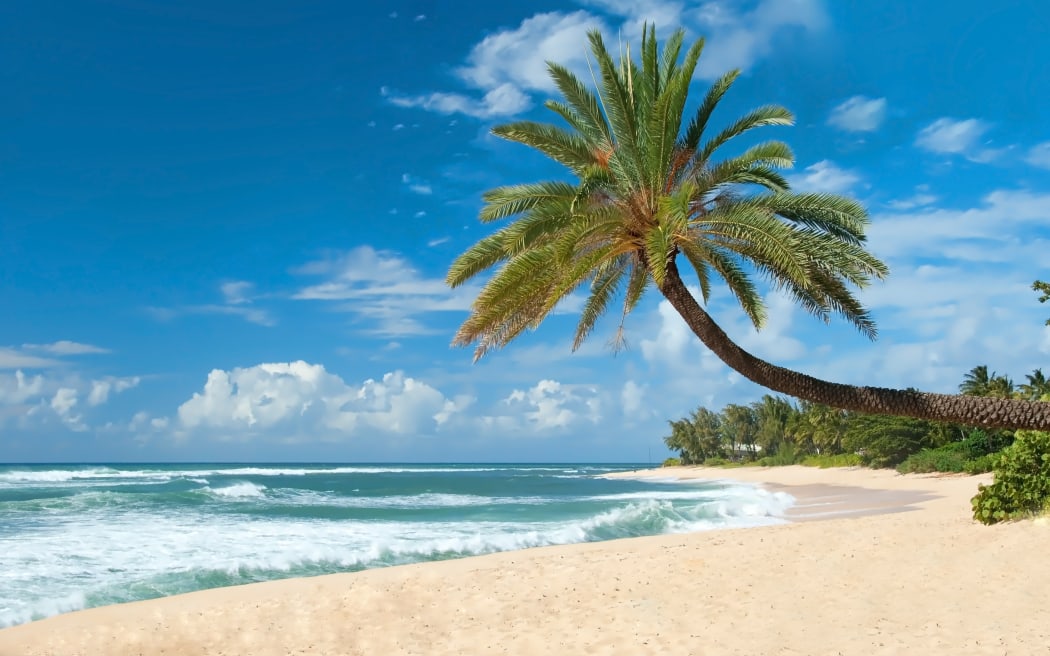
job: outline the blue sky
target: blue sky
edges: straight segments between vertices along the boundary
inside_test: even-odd
[[[781,103],[797,114],[796,127],[768,129],[764,137],[786,139],[797,153],[793,187],[854,195],[871,211],[870,248],[891,265],[891,278],[860,293],[882,331],[874,344],[838,322],[825,327],[771,292],[769,326],[756,334],[724,294],[714,294],[709,309],[734,338],[764,358],[833,380],[949,392],[978,363],[1020,379],[1035,367],[1050,366],[1049,306],[1040,306],[1029,284],[1050,277],[1050,43],[1044,37],[1050,6],[1029,2],[843,3],[817,0],[501,2],[147,2],[12,2],[0,10],[0,319],[0,461],[305,460],[373,461],[574,460],[641,461],[662,457],[666,422],[697,406],[755,401],[764,392],[720,365],[653,293],[627,322],[629,350],[614,354],[605,346],[617,320],[611,317],[579,352],[571,354],[572,304],[514,345],[474,366],[470,351],[448,347],[477,287],[449,291],[442,282],[451,259],[492,228],[476,222],[482,191],[496,185],[558,177],[561,172],[531,152],[488,136],[492,125],[523,117],[554,121],[541,103],[553,94],[542,63],[550,58],[586,72],[585,30],[637,40],[644,19],[708,39],[693,94],[730,67],[745,70],[715,120],[727,121],[758,104]]]

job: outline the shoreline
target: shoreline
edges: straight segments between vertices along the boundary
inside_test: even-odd
[[[1042,556],[1050,531],[1044,522],[1020,522],[993,527],[978,526],[970,517],[969,499],[989,477],[899,475],[879,470],[780,467],[735,469],[671,468],[621,474],[759,483],[768,490],[789,492],[809,514],[775,526],[727,529],[538,548],[343,574],[267,582],[74,612],[0,630],[0,656],[92,654],[374,654],[507,653],[680,654],[912,653],[1030,653],[1050,647],[1050,630],[1040,613],[1050,602],[1050,573]]]

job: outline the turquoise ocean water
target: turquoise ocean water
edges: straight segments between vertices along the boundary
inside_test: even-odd
[[[633,469],[640,465],[535,464],[391,465],[314,465],[300,464],[103,465],[0,465],[0,628],[86,607],[146,599],[221,586],[452,558],[538,546],[781,522],[792,498],[739,483],[697,483],[600,478],[603,473]]]

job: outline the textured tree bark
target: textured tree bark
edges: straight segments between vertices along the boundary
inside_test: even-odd
[[[838,408],[868,413],[904,416],[992,428],[1050,430],[1050,402],[1028,401],[1013,399],[940,394],[884,388],[855,386],[830,382],[772,364],[754,356],[733,342],[694,298],[680,277],[676,264],[671,261],[661,292],[700,340],[728,366],[753,382],[777,392]]]

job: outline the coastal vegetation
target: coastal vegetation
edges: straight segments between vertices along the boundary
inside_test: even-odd
[[[475,348],[475,360],[509,343],[527,329],[534,329],[568,296],[580,290],[586,294],[572,347],[579,347],[604,313],[617,304],[620,326],[615,343],[622,343],[623,323],[648,288],[654,287],[682,317],[699,339],[728,366],[759,385],[824,408],[847,412],[910,417],[918,422],[868,419],[869,428],[897,426],[900,442],[883,456],[889,463],[914,446],[927,423],[948,422],[990,430],[1006,428],[1050,429],[1050,404],[1002,395],[952,395],[839,384],[774,365],[745,351],[722,330],[705,308],[714,284],[724,284],[757,329],[764,325],[767,311],[755,277],[790,295],[805,310],[826,322],[835,314],[870,338],[876,338],[876,323],[853,292],[889,274],[886,265],[864,248],[868,215],[862,204],[841,195],[793,192],[779,170],[793,166],[793,151],[782,141],[764,141],[719,157],[729,144],[759,128],[794,124],[793,114],[776,104],[759,107],[717,129],[712,118],[741,71],[731,70],[715,81],[695,108],[686,111],[691,81],[705,42],[701,39],[684,51],[684,31],[674,32],[660,49],[654,28],[645,26],[636,62],[628,44],[618,60],[611,55],[598,31],[589,34],[598,89],[593,90],[564,66],[548,62],[548,70],[563,99],[545,103],[567,126],[521,121],[495,127],[492,134],[539,151],[566,168],[572,179],[501,186],[484,193],[482,222],[510,221],[455,259],[445,279],[451,287],[460,286],[482,273],[492,271],[452,343]],[[748,444],[750,427],[741,410],[732,410],[724,418],[736,443]]]
[[[672,464],[723,466],[727,463],[772,466],[798,464],[822,467],[865,466],[876,468],[892,467],[902,473],[952,472],[972,474],[995,471],[995,483],[982,487],[973,501],[974,517],[986,524],[1019,517],[1050,508],[1050,433],[1039,431],[1010,431],[884,415],[873,415],[840,410],[827,406],[766,395],[759,401],[748,405],[731,404],[716,412],[701,406],[682,419],[669,421],[670,434],[664,438],[665,445],[677,454]],[[1020,385],[982,365],[968,371],[958,389],[966,396],[1032,399],[1050,399],[1050,382],[1038,368]]]

